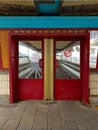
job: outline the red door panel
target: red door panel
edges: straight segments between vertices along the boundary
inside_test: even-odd
[[[34,80],[30,79],[19,79],[18,82],[19,83],[18,88],[18,96],[19,100],[23,100],[36,99],[43,99],[43,84],[41,79],[32,79]]]
[[[54,94],[55,99],[60,100],[81,100],[82,98],[82,91],[81,84],[81,80],[56,80],[55,83],[55,96]]]
[[[31,53],[32,53],[31,55],[30,52],[27,53],[31,56],[34,54],[38,57],[41,59],[43,59],[41,63],[41,66],[37,65],[39,64],[39,60],[37,58],[30,57],[25,54],[26,53],[25,47],[23,50],[22,48],[22,51],[24,54],[19,54],[19,41],[24,41],[25,38],[25,41],[43,41],[41,40],[43,39],[39,40],[39,39],[34,40],[34,37],[30,35],[31,36],[26,35],[22,35],[20,38],[20,35],[17,36],[11,35],[10,40],[9,48],[10,56],[10,103],[14,103],[14,102],[22,100],[39,99],[43,99],[44,88],[43,83],[43,77],[44,71],[43,73],[44,68],[43,63],[44,61],[43,56],[43,52],[44,54],[43,46],[42,42],[40,44],[37,49],[36,46],[32,46],[35,44],[33,43],[32,42],[30,46],[30,43],[26,46],[32,50],[33,47],[34,49]],[[24,65],[20,64],[19,57],[21,57],[22,58],[21,63],[25,64]],[[42,54],[36,55],[35,52],[35,51],[40,53]],[[36,63],[36,61],[37,59],[38,63]],[[29,61],[29,64],[26,63]],[[32,72],[32,77],[31,75]],[[31,62],[30,59],[31,58]],[[38,70],[39,68],[39,72]]]
[[[22,42],[22,41],[17,44],[19,44],[19,48],[18,53],[19,51],[18,58],[19,56],[18,73],[19,71],[18,76],[18,96],[19,100],[37,99],[43,99],[43,58],[42,60],[43,56],[43,51],[42,42],[35,41],[31,41]],[[31,43],[32,45],[33,46],[28,45]],[[29,42],[30,43],[29,44],[27,43]],[[24,50],[26,51],[23,51]]]
[[[80,57],[80,52],[78,50],[80,50],[80,42],[77,46],[76,44],[74,45],[73,43],[72,47],[72,49],[70,45],[70,51],[65,51],[68,50],[69,50],[68,46],[66,50],[66,46],[71,42],[67,41],[66,40],[65,44],[61,42],[62,43],[58,42],[55,41],[55,46],[54,50],[55,54],[54,60],[55,66],[54,74],[55,75],[54,79],[55,81],[54,92],[54,98],[58,100],[81,100],[82,98],[82,93],[81,78],[80,61],[80,59],[77,60],[77,57],[81,58]],[[65,52],[67,52],[67,55],[65,55]],[[77,50],[75,50],[76,47]]]

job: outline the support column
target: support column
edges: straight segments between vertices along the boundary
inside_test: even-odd
[[[81,45],[81,76],[82,80],[83,94],[83,102],[84,104],[88,104],[89,102],[89,52],[90,46],[89,48],[90,44],[90,38],[89,33],[82,42]]]
[[[44,99],[53,99],[54,97],[54,90],[53,92],[54,88],[54,54],[53,43],[53,39],[44,39]]]

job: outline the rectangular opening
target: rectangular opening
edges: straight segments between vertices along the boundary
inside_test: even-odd
[[[80,79],[80,41],[57,41],[56,44],[56,79]]]
[[[41,41],[19,41],[19,54],[18,59],[19,57],[18,73],[18,78],[23,79],[31,78],[34,79],[41,79],[42,77],[42,45]]]

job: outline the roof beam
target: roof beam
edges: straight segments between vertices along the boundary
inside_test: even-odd
[[[98,15],[98,11],[87,11],[89,12],[85,11],[87,12],[73,12],[67,13],[69,12],[63,13],[59,14],[62,16],[94,16]]]
[[[63,1],[61,6],[72,6],[85,5],[91,5],[98,4],[98,0],[69,0],[71,1],[67,0],[66,1],[64,0]]]
[[[28,0],[30,1],[26,0],[0,0],[0,4],[5,4],[16,5],[20,5],[31,6],[35,7],[35,5],[34,0]]]
[[[36,3],[41,4],[54,4],[55,2],[55,0],[34,0]]]
[[[0,15],[2,16],[6,15],[4,16],[9,16],[10,15],[11,16],[16,15],[17,16],[21,15],[22,16],[26,15],[31,16],[36,16],[36,13],[34,12],[25,12],[15,11],[14,13],[12,12],[11,12],[7,11],[9,12],[5,11],[1,11],[0,9]]]

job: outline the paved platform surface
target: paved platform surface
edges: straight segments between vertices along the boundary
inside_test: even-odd
[[[78,101],[53,101],[55,102],[49,101],[22,101],[20,102],[12,105],[8,105],[6,106],[0,105],[0,130],[98,130],[98,110],[94,108],[87,107],[83,105]]]

